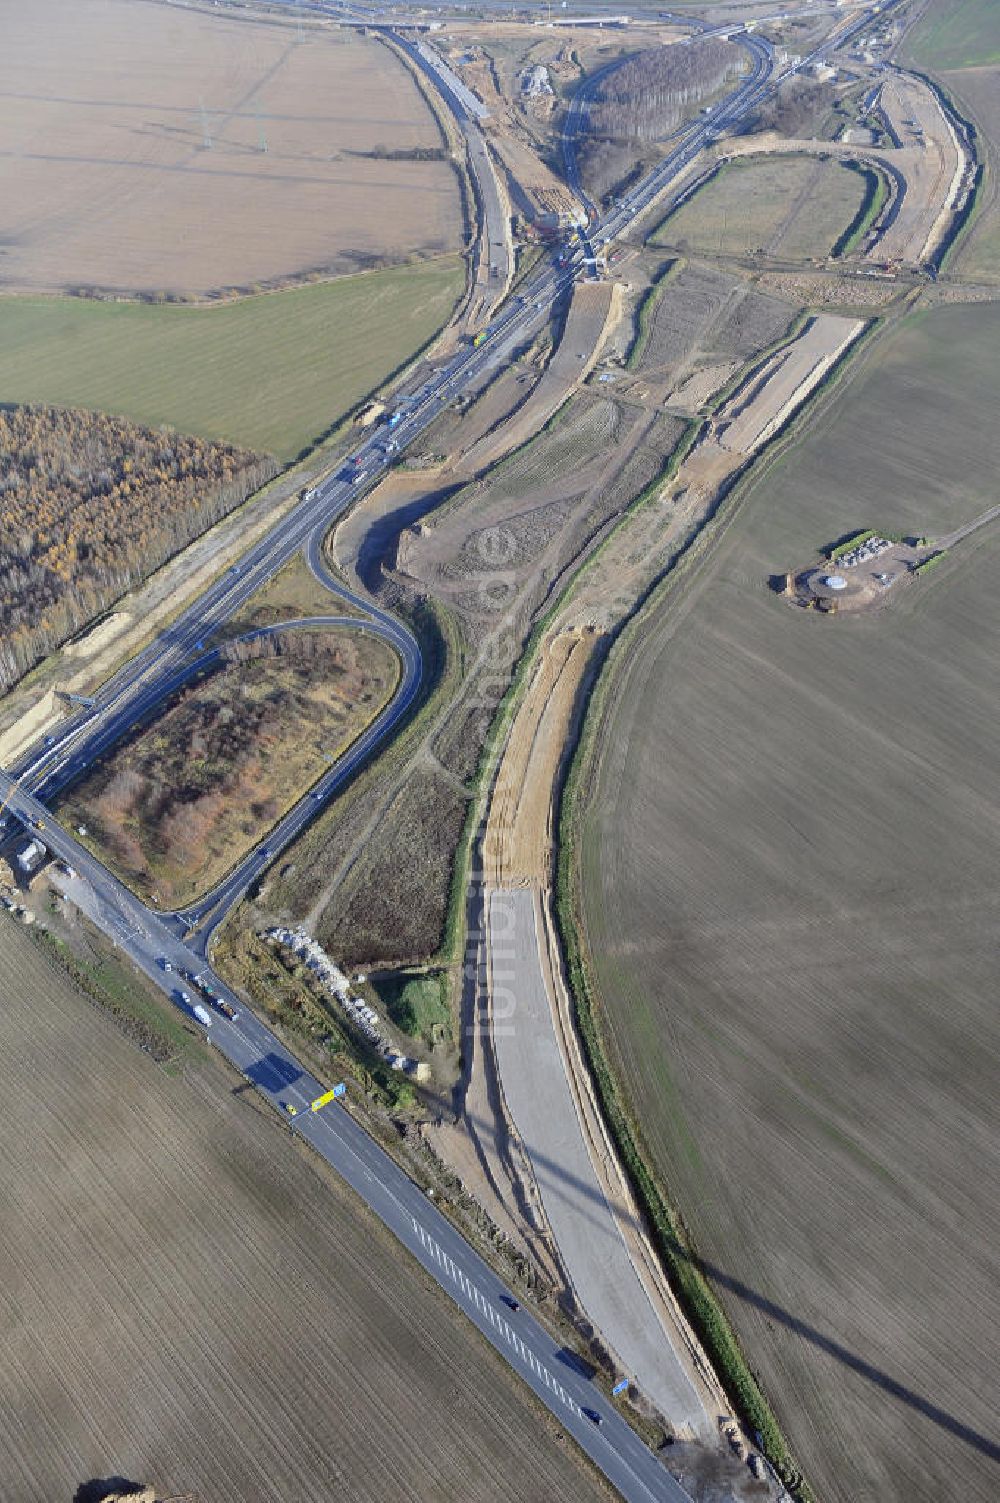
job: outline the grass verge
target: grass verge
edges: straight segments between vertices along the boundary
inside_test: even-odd
[[[845,165],[849,170],[859,173],[865,181],[865,194],[855,219],[846,228],[833,247],[830,255],[835,258],[852,254],[862,242],[882,212],[888,199],[888,183],[885,175],[872,165],[846,161]]]
[[[393,1023],[412,1038],[421,1038],[430,1045],[451,1034],[452,1021],[448,998],[447,976],[442,972],[428,972],[417,974],[399,972],[369,977],[370,983]]]
[[[641,363],[650,335],[652,323],[659,300],[666,285],[682,268],[684,263],[679,259],[674,259],[667,264],[652,283],[643,298],[635,315],[636,331],[634,339],[626,360],[626,369],[635,370]]]
[[[185,1025],[179,1013],[168,1003],[146,993],[145,984],[126,962],[111,954],[104,954],[93,960],[84,960],[74,954],[65,941],[38,923],[30,929],[31,937],[70,977],[89,998],[110,1014],[123,1032],[159,1062],[164,1063],[196,1051],[197,1039],[193,1030]]]

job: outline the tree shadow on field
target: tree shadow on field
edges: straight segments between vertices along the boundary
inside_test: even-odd
[[[647,1226],[647,1231],[654,1245],[665,1246],[674,1262],[686,1262],[699,1269],[709,1282],[759,1312],[771,1323],[782,1326],[803,1341],[829,1356],[885,1393],[993,1462],[1000,1464],[1000,1440],[984,1435],[833,1338],[727,1272],[718,1265],[696,1256],[676,1238],[654,1232]],[[606,1202],[594,1186],[579,1179],[534,1145],[526,1145],[531,1159],[538,1169],[561,1181],[581,1197],[606,1212]],[[473,1126],[488,1126],[472,1116]],[[642,1224],[641,1218],[632,1217],[633,1224]]]
[[[105,1478],[97,1478],[86,1481],[79,1486],[73,1498],[73,1503],[102,1503],[111,1498],[142,1497],[147,1491],[145,1484],[135,1482],[120,1476],[112,1476]]]

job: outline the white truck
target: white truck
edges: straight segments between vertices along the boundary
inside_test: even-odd
[[[212,1027],[212,1018],[207,1008],[198,1002],[192,1009],[193,1015],[197,1021],[203,1025],[206,1029]]]

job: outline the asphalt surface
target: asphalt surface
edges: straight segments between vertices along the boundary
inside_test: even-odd
[[[214,892],[180,916],[152,913],[50,816],[44,804],[137,722],[151,715],[210,649],[206,640],[293,556],[303,550],[315,571],[322,571],[321,541],[344,510],[379,480],[394,460],[434,419],[442,404],[480,385],[548,322],[552,306],[583,271],[583,250],[570,250],[565,266],[543,263],[491,324],[481,347],[461,349],[400,403],[395,426],[369,433],[335,473],[315,487],[235,564],[186,608],[175,621],[47,738],[0,776],[0,800],[76,874],[65,879],[66,894],[179,1006],[188,984],[176,980],[181,971],[199,972],[240,1015],[234,1024],[215,1012],[207,1037],[280,1111],[285,1100],[304,1106],[321,1087],[206,965],[207,937],[247,888],[316,815],[343,782],[397,727],[419,689],[421,666],[416,640],[404,625],[325,576],[333,595],[361,607],[369,619],[349,618],[358,630],[375,629],[398,650],[404,668],[395,698],[367,732]],[[629,1503],[663,1498],[679,1503],[688,1496],[594,1387],[560,1359],[551,1339],[526,1311],[510,1312],[502,1284],[383,1151],[339,1108],[285,1118],[358,1191],[542,1399]],[[755,70],[733,95],[695,125],[670,153],[589,232],[595,246],[621,233],[665,190],[714,132],[729,126],[758,105],[771,86],[772,57],[768,44],[749,37]],[[837,44],[871,21],[864,11],[852,26],[841,29]],[[799,66],[819,59],[831,44],[824,44]],[[189,944],[182,937],[192,923],[200,925]]]
[[[513,270],[511,263],[512,247],[505,223],[506,215],[495,171],[478,120],[461,97],[448,85],[447,78],[437,71],[414,43],[392,26],[375,24],[368,29],[379,30],[396,44],[424,74],[447,104],[466,140],[467,160],[474,187],[482,228],[477,253],[483,265],[481,287],[484,303],[484,316],[488,316],[509,285]]]
[[[715,1429],[716,1416],[709,1415],[671,1343],[640,1279],[593,1166],[566,1074],[541,965],[536,892],[528,887],[492,890],[488,898],[488,951],[494,1046],[504,1099],[530,1159],[547,1220],[582,1308],[610,1342],[631,1379],[673,1424],[707,1440]]]
[[[180,941],[166,922],[148,910],[69,834],[51,822],[42,806],[0,770],[0,796],[26,825],[40,819],[46,827],[38,833],[56,857],[75,873],[58,881],[67,897],[111,937],[119,950],[168,993],[182,1011],[192,1018],[195,1003],[207,1007],[213,1020],[204,1037],[281,1113],[290,1130],[299,1134],[343,1177],[453,1299],[630,1503],[690,1503],[688,1496],[600,1392],[567,1360],[564,1351],[525,1308],[510,1309],[511,1293],[423,1193],[338,1102],[313,1112],[309,1105],[327,1090],[207,966],[196,950]],[[231,1022],[205,1000],[186,972],[210,979],[214,991],[237,1015]]]

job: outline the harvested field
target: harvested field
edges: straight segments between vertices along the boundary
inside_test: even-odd
[[[89,831],[88,841],[133,889],[167,909],[183,907],[214,885],[264,834],[368,724],[391,695],[399,673],[393,651],[377,637],[326,629],[284,633],[253,644],[233,644],[225,650],[232,662],[192,683],[154,722],[108,756],[58,801],[62,818]]]
[[[339,272],[458,249],[462,233],[459,187],[432,114],[410,77],[386,48],[353,32],[288,24],[117,0],[34,0],[7,16],[0,72],[0,129],[7,147],[0,158],[0,288],[19,290],[120,289],[154,295],[253,287],[309,272]]]
[[[838,161],[776,156],[765,161],[737,161],[725,165],[656,229],[652,244],[677,246],[686,251],[742,256],[758,251],[792,260],[829,256],[840,237],[858,216],[865,198],[866,187],[863,175]]]
[[[3,1367],[0,1373],[0,1468],[7,1496],[21,1503],[68,1501],[84,1481],[118,1472],[154,1484],[159,1497],[189,1493],[219,1503],[286,1497],[298,1503],[328,1503],[332,1490],[363,1503],[383,1503],[387,1485],[402,1503],[444,1503],[458,1497],[511,1503],[540,1493],[560,1503],[594,1502],[608,1494],[572,1456],[501,1362],[338,1179],[300,1151],[208,1055],[171,1077],[126,1041],[4,915],[0,959],[5,1189],[19,1213],[0,1222],[0,1270],[6,1305]]]
[[[0,299],[0,399],[92,408],[125,415],[155,428],[167,422],[181,431],[242,444],[287,460],[317,441],[348,411],[437,333],[449,317],[465,280],[460,259],[448,258],[206,308],[161,307],[35,298]]]
[[[994,1085],[1000,1041],[994,997],[1000,768],[997,737],[1000,532],[984,526],[883,612],[836,622],[792,611],[766,589],[768,576],[860,525],[943,534],[994,504],[1000,437],[991,416],[1000,404],[1000,309],[943,307],[912,319],[870,351],[820,423],[749,489],[714,549],[659,601],[610,684],[594,781],[581,809],[583,906],[604,1044],[658,1174],[680,1211],[810,1483],[830,1503],[928,1503],[946,1496],[987,1503],[995,1496],[1000,1444],[992,1395],[1000,1326],[1000,1235],[988,1189],[1000,1173],[1000,1117]]]

